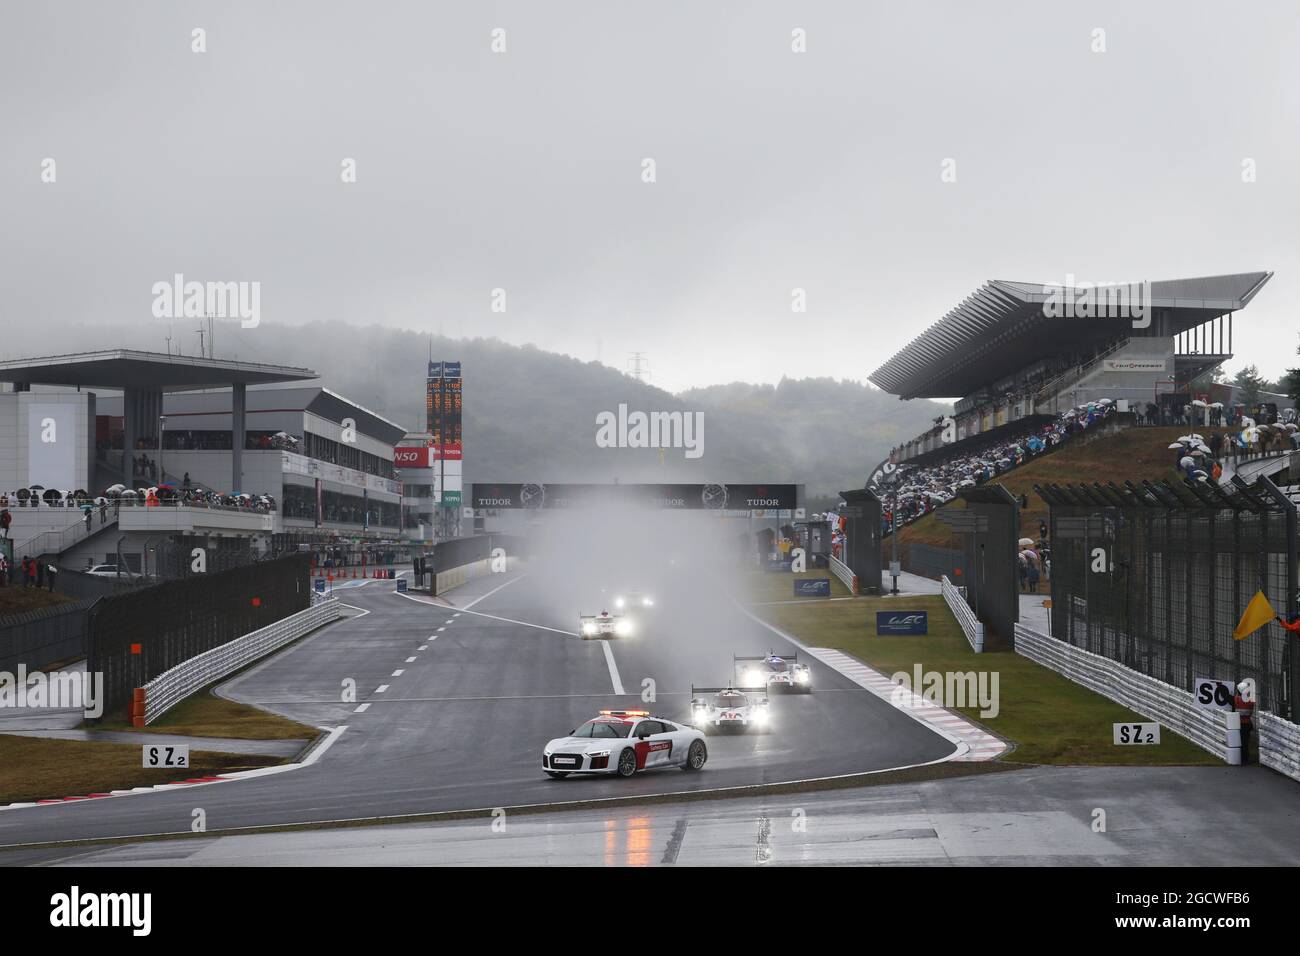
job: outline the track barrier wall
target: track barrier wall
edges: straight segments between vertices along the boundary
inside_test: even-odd
[[[310,556],[304,553],[162,584],[101,599],[88,613],[87,670],[104,675],[104,707],[107,713],[134,703],[137,689],[192,658],[304,610],[311,605]]]
[[[1079,648],[1017,623],[1015,630],[1014,651],[1117,703],[1155,721],[1229,763],[1240,763],[1239,740],[1235,749],[1230,747],[1228,716],[1237,716],[1220,710],[1197,708],[1192,692],[1164,683],[1103,656]],[[1100,734],[1107,728],[1097,728]]]
[[[967,603],[962,593],[945,575],[941,579],[941,590],[946,603],[956,618],[974,653],[982,653],[984,649],[984,625],[976,618],[974,613]]]
[[[199,689],[230,674],[300,638],[310,632],[341,617],[338,599],[326,599],[276,622],[193,657],[166,671],[135,691],[130,713],[133,722],[137,727],[151,723],[172,707]]]

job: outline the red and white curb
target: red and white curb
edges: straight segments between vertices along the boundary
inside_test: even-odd
[[[976,762],[994,759],[1009,749],[1008,744],[957,713],[950,711],[908,688],[894,681],[852,656],[833,649],[805,647],[808,653],[827,665],[949,739],[964,743],[968,750],[951,758],[953,762]]]
[[[948,760],[954,762],[980,762],[994,759],[1010,749],[1007,743],[966,718],[937,704],[911,689],[891,680],[883,674],[856,658],[835,649],[810,647],[793,636],[741,607],[747,616],[875,695],[956,745],[958,749]]]
[[[307,755],[298,762],[243,771],[192,778],[149,786],[26,802],[8,804],[0,807],[0,812],[12,810],[44,806],[61,805],[86,801],[197,787],[289,772],[313,765],[347,728],[345,725],[331,729],[326,737],[308,750]]]

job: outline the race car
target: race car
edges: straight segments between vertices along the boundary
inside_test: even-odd
[[[633,589],[628,591],[616,593],[614,600],[614,605],[619,611],[634,610],[644,610],[652,608],[656,604],[650,595],[642,591]]]
[[[691,693],[692,724],[706,731],[715,730],[733,730],[746,731],[752,728],[760,732],[769,729],[769,703],[765,686],[742,687],[696,687],[692,684]]]
[[[597,716],[577,727],[566,736],[549,741],[544,748],[542,758],[544,773],[553,778],[563,778],[571,774],[616,774],[622,777],[632,777],[637,771],[675,766],[685,771],[699,771],[709,757],[703,733],[698,729],[638,710],[601,710]]]
[[[811,669],[806,665],[797,663],[797,652],[777,654],[771,650],[767,656],[733,656],[733,664],[737,682],[752,686],[765,686],[769,693],[774,689],[799,693],[810,693],[812,689]]]
[[[584,639],[606,639],[610,637],[630,637],[634,631],[632,623],[621,615],[612,615],[606,610],[602,610],[598,615],[580,615],[579,624],[579,634]]]

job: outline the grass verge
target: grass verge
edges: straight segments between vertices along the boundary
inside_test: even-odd
[[[828,569],[816,569],[796,574],[788,572],[768,572],[748,568],[744,573],[742,586],[750,601],[764,603],[768,602],[791,601],[813,604],[824,602],[826,598],[810,597],[794,597],[792,580],[829,578],[831,585],[831,597],[851,597],[850,593],[841,581]]]
[[[0,804],[86,795],[162,783],[279,764],[283,760],[270,756],[229,754],[191,750],[191,768],[166,770],[143,768],[141,746],[4,735],[0,735]]]
[[[163,734],[255,740],[314,739],[321,733],[319,729],[249,705],[218,697],[207,688],[197,692],[168,711],[156,721],[143,728],[132,727],[124,714],[106,716],[94,729],[138,732],[144,734]]]
[[[888,675],[905,670],[910,676],[916,663],[925,671],[985,671],[998,674],[998,716],[980,718],[978,706],[952,708],[1016,744],[1016,749],[1002,760],[1009,763],[1032,764],[1130,766],[1221,765],[1221,761],[1178,735],[1168,731],[1157,746],[1115,746],[1112,741],[1112,724],[1144,719],[1131,711],[1026,658],[1007,651],[974,655],[941,595],[917,595],[900,598],[865,597],[853,601],[753,607],[756,614],[811,646],[834,648],[853,655]],[[924,636],[875,636],[875,610],[927,610],[930,634]]]

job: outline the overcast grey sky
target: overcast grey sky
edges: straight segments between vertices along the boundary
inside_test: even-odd
[[[1158,279],[1268,269],[1278,274],[1236,322],[1237,367],[1252,361],[1272,378],[1296,362],[1300,277],[1300,49],[1295,2],[677,2],[355,3],[3,2],[0,11],[0,305],[4,322],[135,321],[167,325],[151,315],[152,284],[182,272],[188,279],[261,281],[263,324],[331,318],[506,339],[626,368],[629,351],[647,352],[655,384],[672,390],[726,381],[817,375],[860,379],[990,277],[1033,281]],[[791,289],[806,289],[808,313],[791,313]],[[356,159],[357,182],[340,182],[343,159]],[[506,289],[506,313],[491,312],[492,289]],[[205,29],[207,52],[191,52],[193,28]],[[41,182],[43,159],[56,160],[57,182]],[[506,53],[491,52],[493,29],[505,29]],[[642,159],[655,160],[657,182],[642,182]],[[957,182],[942,182],[941,163],[955,159]],[[794,29],[806,30],[806,53],[791,51]],[[1245,159],[1255,162],[1256,182],[1242,182]],[[1095,29],[1104,29],[1105,52],[1093,52]]]

